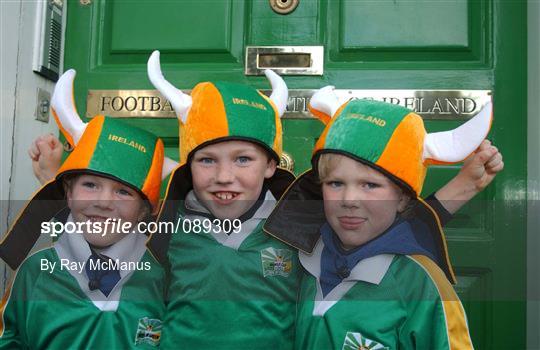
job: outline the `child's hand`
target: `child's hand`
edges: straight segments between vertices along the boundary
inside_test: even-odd
[[[486,139],[482,142],[480,146],[464,163],[460,171],[451,181],[434,194],[450,213],[454,213],[477,194],[486,188],[492,181],[498,172],[502,171],[504,167],[503,157],[496,147],[492,145],[490,141]]]
[[[469,182],[475,189],[477,193],[485,189],[492,181],[498,172],[500,172],[504,167],[503,157],[496,147],[492,145],[490,141],[485,139],[480,146],[465,162],[457,177],[462,177],[464,182]]]
[[[40,136],[33,141],[28,152],[29,155],[32,160],[32,166],[34,174],[41,184],[45,184],[53,178],[60,167],[63,147],[58,138],[51,134],[48,134]]]

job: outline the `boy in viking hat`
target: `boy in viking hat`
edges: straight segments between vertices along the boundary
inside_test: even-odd
[[[296,328],[296,347],[300,349],[471,349],[472,345],[463,308],[450,283],[455,281],[439,219],[435,211],[419,197],[428,165],[439,162],[452,163],[461,161],[474,151],[487,135],[491,121],[490,104],[474,118],[454,131],[426,134],[421,117],[403,107],[369,100],[352,100],[342,105],[338,103],[332,87],[322,89],[311,98],[310,107],[313,113],[329,122],[315,147],[312,160],[313,169],[301,175],[287,191],[266,223],[265,230],[301,250],[299,257],[306,273],[301,285]]]
[[[41,188],[21,213],[0,245],[1,258],[12,268],[17,270],[3,301],[1,311],[0,348],[62,349],[67,348],[152,348],[159,345],[164,314],[165,273],[163,269],[146,250],[146,236],[137,231],[138,223],[147,220],[158,203],[161,180],[168,172],[163,166],[175,163],[164,162],[163,142],[150,133],[103,116],[96,116],[87,124],[83,123],[76,112],[72,98],[72,86],[76,71],[68,70],[58,81],[52,100],[52,111],[62,131],[74,148],[53,179]],[[25,259],[40,233],[53,236],[56,240],[52,247],[38,251]]]
[[[154,52],[148,62],[149,79],[171,103],[180,121],[180,165],[172,174],[160,216],[160,220],[175,221],[180,218],[179,231],[172,235],[154,234],[149,244],[151,251],[170,267],[170,279],[168,305],[162,346],[169,348],[179,346],[192,349],[225,348],[253,349],[272,344],[279,349],[291,347],[294,334],[295,304],[299,278],[299,266],[293,249],[262,232],[262,224],[274,208],[277,199],[294,178],[293,174],[277,167],[282,149],[280,116],[284,113],[288,92],[284,81],[270,70],[266,74],[274,90],[269,98],[249,86],[222,82],[218,83],[204,82],[194,87],[190,96],[184,94],[165,80],[160,71],[159,52]]]

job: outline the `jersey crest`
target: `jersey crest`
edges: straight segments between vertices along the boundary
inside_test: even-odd
[[[351,332],[347,332],[342,349],[343,350],[389,350],[389,348],[375,341],[369,339],[363,336],[359,333]]]
[[[279,276],[288,277],[292,269],[292,254],[291,250],[287,249],[276,249],[272,247],[269,247],[261,250],[261,257],[263,272],[263,277],[275,276]]]
[[[157,319],[153,319],[146,317],[139,319],[137,332],[135,339],[135,345],[146,344],[157,347],[159,345],[162,331],[162,324],[161,320]]]

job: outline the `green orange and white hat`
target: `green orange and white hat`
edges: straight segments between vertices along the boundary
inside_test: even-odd
[[[160,66],[159,51],[154,51],[148,62],[148,75],[152,83],[170,102],[177,115],[179,122],[179,144],[180,164],[171,177],[166,199],[170,199],[174,192],[174,199],[182,199],[191,185],[188,163],[195,152],[208,145],[230,140],[237,140],[253,142],[264,149],[279,163],[282,152],[282,127],[280,118],[285,111],[288,97],[288,89],[282,78],[269,69],[265,73],[272,86],[272,95],[268,97],[250,86],[226,82],[203,82],[196,85],[189,96],[175,87],[163,77]],[[286,170],[278,168],[275,175],[269,180],[269,187],[275,195],[279,196],[294,179],[293,175]]]
[[[342,104],[337,100],[333,87],[329,86],[318,90],[310,100],[310,111],[327,125],[315,146],[312,157],[312,169],[301,175],[288,190],[265,225],[265,230],[280,239],[286,241],[304,251],[311,252],[319,236],[319,227],[324,221],[324,214],[321,191],[316,170],[319,156],[325,153],[335,153],[348,156],[385,174],[414,198],[418,199],[421,204],[415,207],[415,215],[420,216],[430,227],[430,231],[437,245],[439,262],[450,281],[455,282],[455,277],[448,256],[444,234],[435,211],[426,203],[420,197],[428,166],[435,164],[448,164],[460,162],[472,154],[488,134],[492,119],[491,103],[487,104],[475,117],[454,130],[427,134],[422,118],[408,109],[397,105],[365,99],[354,99]]]
[[[284,80],[271,70],[265,72],[272,86],[273,91],[270,98],[250,86],[226,82],[203,82],[196,85],[189,96],[166,81],[161,72],[159,51],[154,51],[148,62],[148,76],[154,86],[169,100],[179,119],[179,138],[180,166],[184,165],[195,151],[209,144],[234,139],[254,142],[262,146],[278,161],[282,152],[282,128],[280,118],[285,110],[288,97],[288,90]]]
[[[144,130],[124,123],[116,119],[98,115],[93,118],[87,124],[82,121],[74,106],[72,88],[75,75],[75,70],[69,70],[62,75],[56,86],[51,105],[51,110],[60,129],[70,144],[75,147],[57,172],[56,180],[68,173],[79,172],[93,173],[111,178],[135,189],[156,209],[159,200],[161,181],[172,169],[177,163],[165,157],[163,143],[157,136]]]
[[[192,90],[190,95],[184,93],[166,80],[161,72],[159,51],[154,51],[148,61],[148,75],[151,82],[171,104],[177,115],[179,122],[179,144],[180,164],[170,177],[166,195],[159,217],[163,220],[172,220],[176,215],[178,202],[183,200],[192,186],[189,162],[196,151],[208,145],[231,140],[236,140],[252,142],[262,147],[278,164],[282,153],[282,132],[281,117],[285,111],[288,98],[288,90],[284,80],[271,70],[264,72],[272,87],[272,94],[268,97],[250,86],[226,82],[203,82],[196,85]],[[294,179],[293,174],[284,169],[278,168],[273,177],[266,181],[268,188],[278,199]],[[158,250],[164,250],[168,243],[166,235],[160,235],[151,241],[156,245],[150,249],[159,256]]]
[[[99,175],[124,183],[137,191],[148,201],[154,210],[158,209],[161,182],[178,163],[164,157],[163,142],[153,134],[115,119],[99,115],[92,118],[90,122],[84,123],[77,113],[73,99],[73,82],[76,74],[75,70],[69,70],[60,77],[55,88],[51,103],[51,111],[60,129],[68,141],[74,148],[57,172],[55,178],[43,186],[32,198],[17,218],[0,245],[0,255],[12,268],[16,268],[27,255],[39,236],[41,222],[48,221],[53,218],[58,211],[66,207],[65,197],[62,180],[65,175],[83,173]]]

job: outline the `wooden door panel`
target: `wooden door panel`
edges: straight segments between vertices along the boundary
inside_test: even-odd
[[[130,64],[137,63],[146,64],[149,52],[159,48],[164,54],[165,62],[170,61],[180,65],[175,68],[182,68],[181,63],[205,63],[217,64],[222,63],[239,66],[243,49],[243,35],[244,29],[243,2],[229,0],[227,1],[161,1],[150,2],[112,1],[102,1],[94,28],[96,38],[102,39],[101,49],[97,56],[97,65],[105,68],[110,64]],[[190,69],[188,64],[183,69]]]
[[[489,63],[490,22],[489,11],[489,2],[473,0],[435,1],[416,0],[406,1],[380,0],[376,3],[369,1],[342,0],[329,3],[329,21],[339,17],[338,26],[333,25],[330,31],[329,53],[333,62],[350,62],[350,66],[364,69],[372,64],[375,67],[403,66],[409,69],[424,66],[430,66],[439,69],[447,67],[484,66]]]

